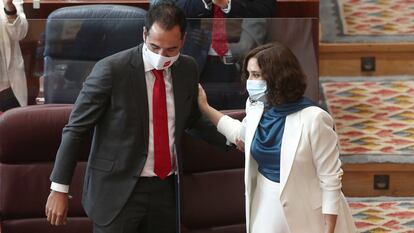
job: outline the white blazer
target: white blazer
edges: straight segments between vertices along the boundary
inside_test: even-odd
[[[281,190],[280,199],[291,233],[322,233],[324,228],[323,214],[338,214],[335,233],[352,233],[357,232],[345,198],[341,191],[341,178],[343,173],[339,159],[338,138],[333,128],[333,120],[329,114],[320,108],[312,106],[287,116],[282,140],[281,153],[281,165],[280,178]],[[256,184],[256,180],[258,173],[258,165],[250,154],[250,148],[256,130],[264,110],[263,103],[257,102],[252,104],[247,100],[246,109],[246,116],[242,122],[225,116],[220,119],[217,127],[219,132],[226,136],[227,140],[234,143],[236,139],[244,136],[245,142],[245,178],[246,224],[247,232],[250,233],[250,223],[251,205]]]
[[[24,64],[19,44],[19,41],[23,39],[26,35],[28,30],[28,23],[25,15],[23,11],[23,1],[13,1],[17,11],[17,17],[13,23],[10,24],[3,10],[3,1],[0,1],[0,21],[1,19],[0,28],[0,44],[2,52],[0,54],[0,59],[4,59],[5,64],[6,66],[4,71],[0,75],[0,79],[7,78],[13,91],[13,92],[21,106],[26,106],[28,101],[28,95],[26,79],[24,69]],[[9,88],[0,86],[0,91]],[[3,61],[0,64],[2,66]]]

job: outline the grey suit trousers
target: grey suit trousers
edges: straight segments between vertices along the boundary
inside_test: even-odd
[[[175,180],[175,176],[170,176],[164,180],[161,180],[157,177],[143,177],[139,178],[134,190],[123,209],[119,214],[110,224],[103,226],[94,224],[94,233],[175,233],[176,229],[176,211]]]

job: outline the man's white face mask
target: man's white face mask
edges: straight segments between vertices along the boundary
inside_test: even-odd
[[[143,48],[143,55],[147,62],[148,62],[157,70],[163,70],[169,68],[178,58],[180,54],[179,52],[176,56],[170,57],[166,57],[153,52],[147,46],[145,42],[144,41]]]

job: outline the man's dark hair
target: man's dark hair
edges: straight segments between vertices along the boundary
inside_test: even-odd
[[[149,10],[146,15],[145,27],[148,33],[152,26],[156,21],[164,30],[170,30],[177,25],[180,27],[182,37],[184,36],[186,29],[187,24],[185,15],[183,11],[177,6],[173,0],[159,0],[151,6]]]
[[[263,45],[251,50],[245,58],[242,70],[242,80],[245,85],[250,73],[247,70],[248,61],[252,58],[256,58],[260,69],[261,69],[262,76],[267,83],[267,102],[272,106],[287,103],[291,103],[296,101],[303,96],[306,88],[306,77],[296,57],[288,47],[278,42]]]

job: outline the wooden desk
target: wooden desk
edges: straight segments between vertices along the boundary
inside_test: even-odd
[[[149,0],[80,0],[41,0],[40,9],[33,9],[33,0],[28,0],[24,2],[24,10],[28,19],[46,19],[49,14],[53,11],[57,9],[62,7],[79,5],[98,4],[117,4],[134,6],[139,7],[144,9],[148,9],[149,5]],[[319,0],[277,0],[277,6],[275,11],[274,16],[279,18],[286,17],[300,18],[309,17],[319,17]]]

